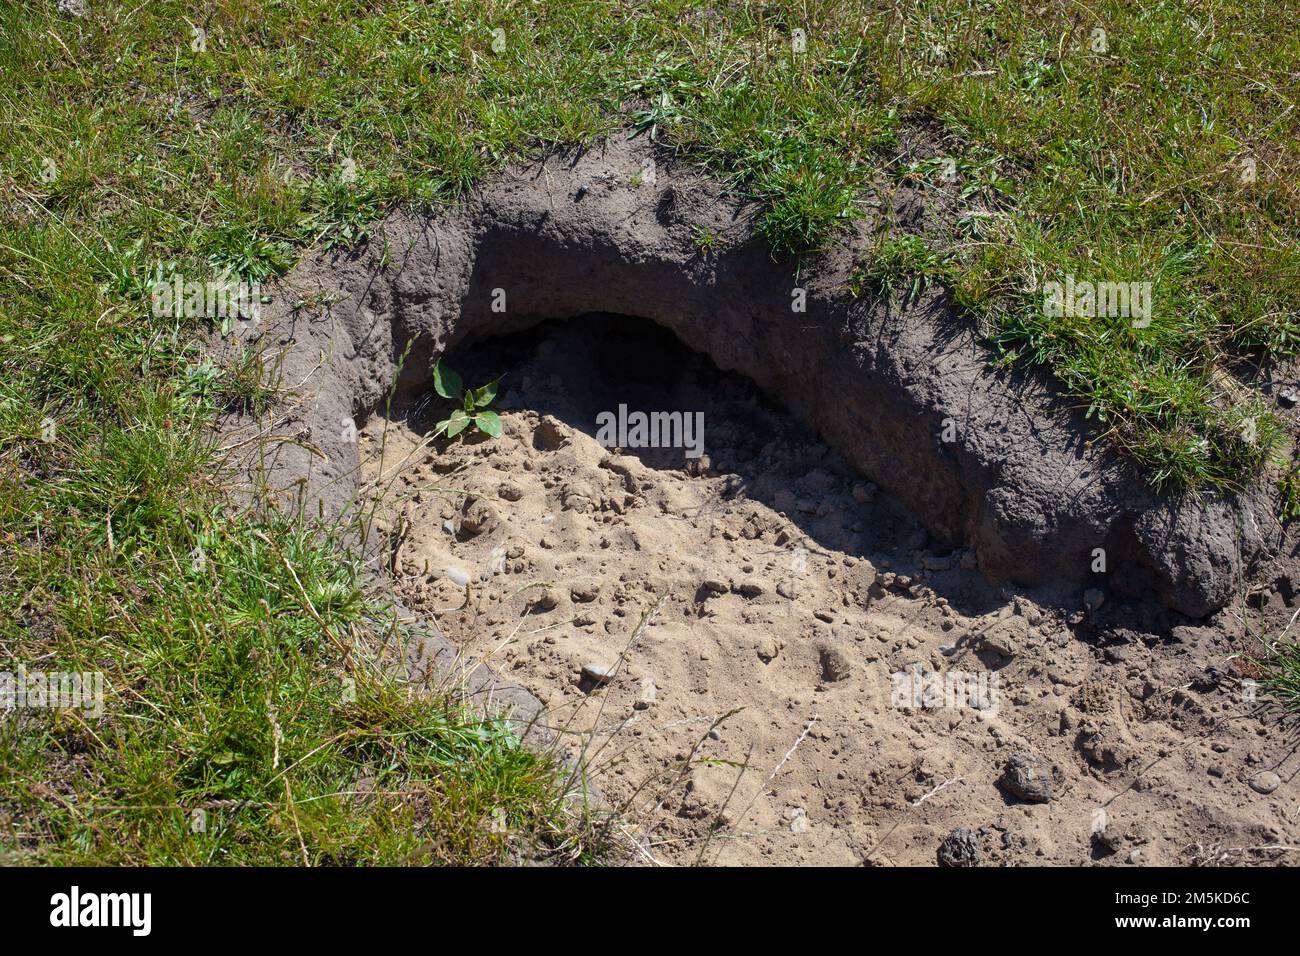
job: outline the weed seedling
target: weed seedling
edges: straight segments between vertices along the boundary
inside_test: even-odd
[[[696,225],[691,227],[691,233],[692,241],[701,255],[706,256],[723,248],[726,244],[724,237],[703,226]]]
[[[437,428],[444,431],[448,438],[455,437],[472,424],[479,431],[493,438],[499,437],[503,431],[498,413],[485,408],[496,398],[499,378],[477,389],[466,389],[459,374],[447,367],[442,367],[440,359],[433,367],[434,389],[441,398],[460,402],[461,407],[453,411],[448,418],[438,423]]]

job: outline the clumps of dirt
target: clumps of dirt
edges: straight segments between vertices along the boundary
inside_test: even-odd
[[[503,436],[447,442],[429,433],[447,407],[415,393],[361,428],[362,499],[374,508],[373,543],[400,599],[457,644],[542,700],[547,725],[583,763],[611,808],[623,811],[640,854],[664,862],[926,864],[1281,862],[1300,836],[1288,786],[1297,766],[1282,733],[1247,701],[1222,628],[1180,628],[1171,638],[1137,631],[1113,603],[1081,613],[1049,609],[1022,594],[989,586],[969,550],[942,547],[895,497],[870,484],[804,425],[743,378],[682,347],[664,330],[624,316],[595,315],[473,345],[445,356],[471,386],[505,375],[499,393]],[[703,455],[687,458],[684,448],[608,448],[597,439],[600,414],[629,409],[703,414]]]

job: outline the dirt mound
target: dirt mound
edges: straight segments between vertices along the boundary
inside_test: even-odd
[[[411,350],[398,381],[403,395],[423,390],[432,358],[461,342],[525,328],[545,318],[601,311],[651,318],[724,368],[740,371],[783,402],[863,475],[908,507],[938,540],[974,551],[979,569],[992,580],[1057,589],[1057,602],[1079,606],[1088,587],[1157,596],[1180,613],[1200,617],[1223,605],[1275,526],[1263,494],[1238,501],[1163,498],[1148,491],[1083,420],[1034,379],[990,371],[987,356],[939,292],[907,305],[848,292],[860,242],[800,266],[775,262],[751,228],[750,211],[707,181],[657,161],[648,143],[634,139],[572,157],[557,157],[505,176],[465,206],[436,219],[394,216],[362,250],[309,259],[290,276],[268,324],[285,346],[285,379],[312,376],[312,403],[302,417],[326,460],[312,476],[314,491],[336,509],[350,497],[357,460],[352,419],[364,420],[386,393],[409,343]],[[283,449],[284,475],[308,473],[307,453]],[[911,194],[895,205],[925,207]]]
[[[990,587],[967,550],[949,550],[789,413],[765,400],[752,383],[679,346],[659,328],[618,316],[591,316],[453,352],[447,359],[473,384],[501,376],[502,437],[446,442],[432,432],[449,403],[422,396],[370,421],[360,435],[365,493],[378,493],[385,557],[401,600],[457,644],[542,700],[546,727],[587,764],[607,803],[642,825],[633,835],[647,857],[669,862],[778,863],[1186,863],[1231,846],[1239,861],[1283,858],[1282,851],[1242,850],[1296,841],[1283,796],[1261,792],[1284,757],[1284,737],[1255,716],[1228,661],[1211,680],[1195,641],[1162,643],[1115,626],[1100,607],[1081,620]],[[692,447],[612,448],[596,423],[623,403],[631,413],[663,407],[702,417],[704,455]]]
[[[635,139],[512,171],[464,205],[435,218],[394,215],[359,249],[308,258],[280,285],[263,325],[239,330],[262,344],[292,395],[262,427],[270,446],[240,439],[270,493],[301,498],[331,516],[380,503],[367,539],[373,565],[431,630],[413,662],[421,670],[463,652],[528,689],[521,695],[480,666],[474,686],[515,700],[582,756],[612,805],[628,805],[647,824],[637,841],[655,859],[817,862],[1190,862],[1271,860],[1296,839],[1295,809],[1284,801],[1295,758],[1250,698],[1240,622],[1226,614],[1189,627],[1227,602],[1252,562],[1281,537],[1262,487],[1238,500],[1166,499],[1151,493],[1041,381],[997,372],[939,291],[904,304],[848,291],[862,240],[800,266],[774,261],[751,227],[751,210]],[[474,385],[507,371],[500,440],[431,441],[430,365],[446,354]],[[626,412],[679,414],[673,447],[628,447]],[[927,196],[894,196],[922,220]],[[1276,616],[1293,610],[1289,588],[1276,589]],[[705,429],[699,447],[685,429],[699,412]],[[599,434],[600,415],[613,415],[616,440]]]

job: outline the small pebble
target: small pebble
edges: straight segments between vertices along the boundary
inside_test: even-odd
[[[1260,794],[1267,795],[1272,793],[1277,790],[1281,783],[1279,775],[1271,771],[1264,771],[1251,778],[1250,783],[1251,788]]]
[[[634,709],[639,710],[644,710],[649,708],[652,704],[656,702],[657,694],[657,687],[653,677],[646,677],[641,680],[640,687],[641,689],[639,698],[634,705]]]

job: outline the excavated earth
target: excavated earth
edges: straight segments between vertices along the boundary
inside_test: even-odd
[[[444,215],[393,215],[357,250],[312,255],[281,283],[263,321],[238,329],[276,367],[284,395],[268,423],[230,422],[231,432],[256,427],[279,438],[240,463],[264,493],[354,520],[379,584],[426,637],[406,658],[419,680],[453,667],[580,762],[641,858],[667,863],[1289,863],[1297,847],[1296,758],[1280,718],[1253,691],[1255,634],[1287,625],[1294,611],[1288,551],[1264,482],[1235,499],[1165,499],[1148,489],[1044,380],[990,369],[987,355],[940,291],[908,303],[849,292],[874,228],[920,231],[952,211],[955,195],[882,185],[875,213],[835,251],[800,265],[775,260],[753,231],[754,210],[639,139],[515,168]],[[447,441],[434,432],[449,406],[429,393],[431,363],[441,356],[474,386],[501,376],[502,437]],[[602,443],[596,417],[620,409],[703,413],[703,455]],[[900,692],[945,678],[958,698]]]

